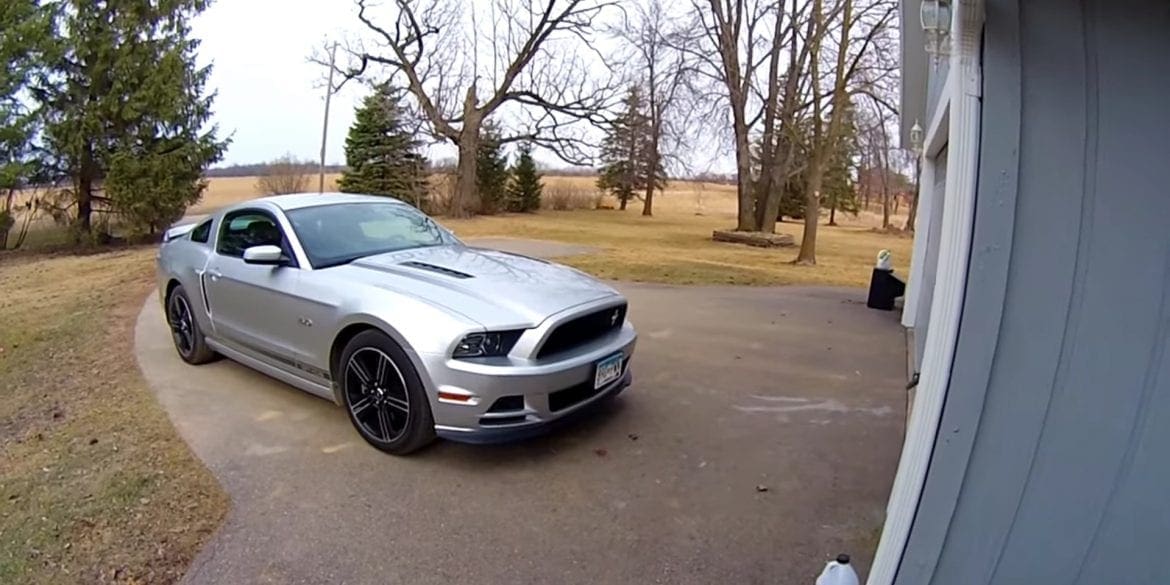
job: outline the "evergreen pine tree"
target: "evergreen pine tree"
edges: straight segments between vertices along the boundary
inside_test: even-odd
[[[499,126],[490,121],[484,121],[477,151],[477,165],[476,169],[478,193],[480,200],[480,213],[487,214],[497,213],[505,208],[509,173],[507,160],[503,152]]]
[[[842,145],[837,148],[833,152],[824,176],[822,197],[830,210],[829,225],[836,225],[836,214],[839,210],[856,216],[860,207],[854,182],[851,173],[851,137],[847,136],[841,141]]]
[[[0,61],[7,65],[0,69],[0,251],[8,246],[8,234],[16,222],[16,193],[37,181],[37,174],[42,168],[36,149],[35,139],[39,131],[40,115],[26,98],[25,93],[35,78],[43,69],[46,51],[53,48],[51,8],[35,0],[7,0],[0,8]],[[22,238],[18,232],[13,245],[18,246]]]
[[[204,91],[211,69],[195,64],[199,41],[190,36],[190,20],[208,7],[208,0],[174,0],[160,3],[149,0],[109,0],[99,3],[76,0],[58,4],[55,55],[46,73],[29,92],[47,113],[43,134],[46,146],[66,178],[75,186],[70,195],[76,208],[75,227],[79,236],[89,233],[95,202],[110,207],[131,231],[145,233],[161,229],[182,215],[187,206],[198,200],[206,186],[202,170],[220,159],[228,142],[215,139],[216,126],[208,126],[214,94]]]
[[[626,209],[628,202],[639,191],[645,189],[650,180],[666,182],[660,166],[654,174],[646,166],[646,155],[651,137],[649,120],[643,111],[644,107],[640,89],[632,85],[627,94],[624,111],[609,127],[602,145],[601,158],[603,163],[597,183],[599,189],[610,192],[618,199],[621,210]]]
[[[347,167],[337,184],[342,192],[396,197],[421,208],[425,205],[427,194],[427,163],[425,157],[417,151],[422,145],[406,127],[400,103],[400,92],[386,84],[377,87],[373,93],[365,98],[355,113],[355,120],[348,133],[345,146]]]
[[[511,170],[508,188],[508,205],[510,211],[523,212],[530,212],[539,210],[543,185],[532,154],[532,144],[526,143],[520,147],[516,162]]]

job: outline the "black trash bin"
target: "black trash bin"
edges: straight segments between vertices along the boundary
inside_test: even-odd
[[[882,310],[893,310],[896,298],[905,295],[905,283],[895,276],[893,269],[884,269],[875,267],[872,274],[867,301],[867,307]]]

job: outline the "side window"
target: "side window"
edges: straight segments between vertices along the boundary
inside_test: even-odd
[[[209,239],[212,227],[212,219],[207,219],[192,230],[190,237],[192,241],[200,243],[207,243]]]
[[[271,216],[264,212],[249,210],[242,210],[226,215],[222,223],[220,234],[217,245],[217,252],[224,255],[242,258],[244,250],[250,247],[262,245],[282,246],[282,232]]]

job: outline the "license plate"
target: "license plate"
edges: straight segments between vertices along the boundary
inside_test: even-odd
[[[616,380],[620,377],[622,372],[623,354],[619,353],[599,362],[596,367],[595,376],[595,389],[599,389],[604,386]]]

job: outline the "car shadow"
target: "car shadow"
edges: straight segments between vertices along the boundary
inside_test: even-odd
[[[414,455],[430,464],[441,466],[458,466],[469,471],[489,470],[497,472],[502,468],[514,467],[521,468],[558,458],[579,456],[583,452],[605,453],[602,444],[621,426],[621,422],[633,407],[623,395],[589,406],[589,411],[565,421],[560,421],[544,434],[522,440],[493,444],[469,444],[446,440],[439,440]]]

